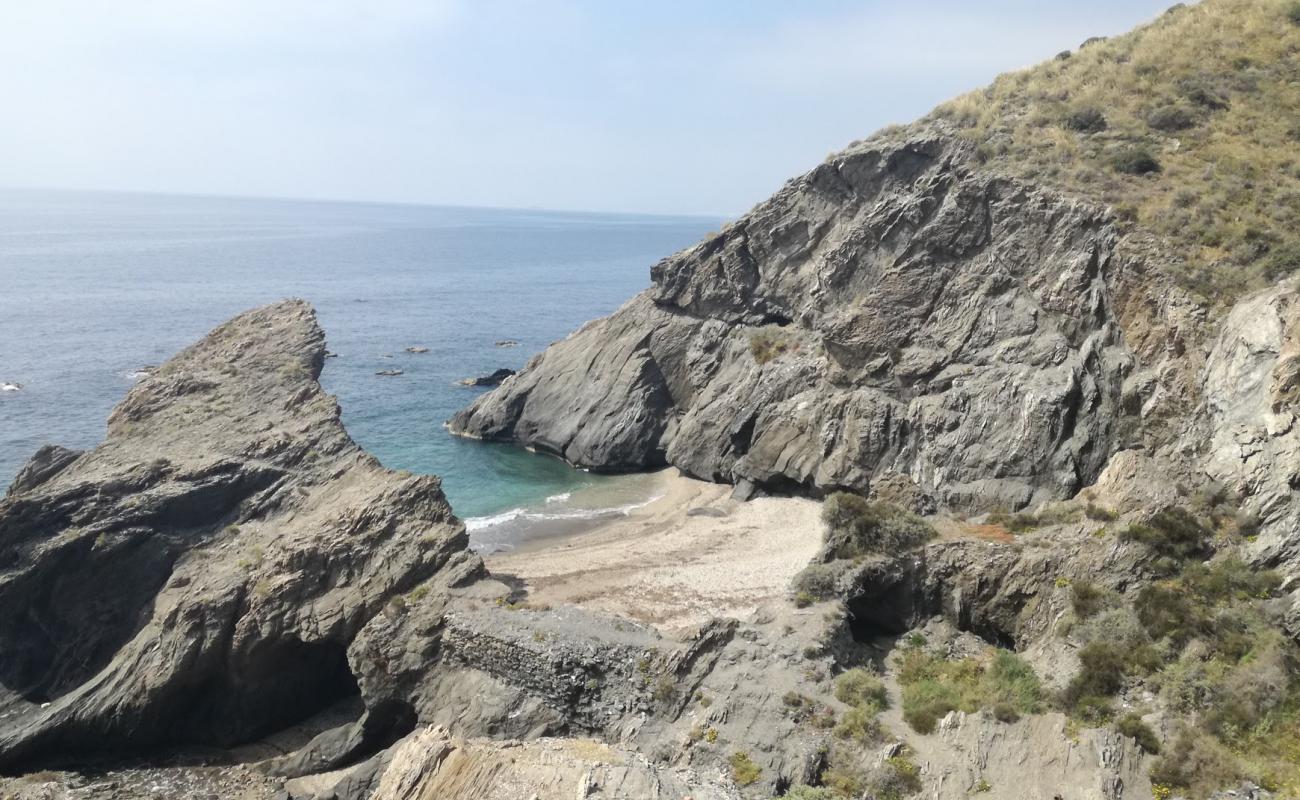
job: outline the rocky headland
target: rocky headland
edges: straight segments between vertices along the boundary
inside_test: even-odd
[[[389,471],[351,441],[317,380],[328,351],[310,306],[291,300],[242,314],[141,380],[112,414],[104,444],[84,454],[47,446],[34,455],[0,502],[0,767],[3,797],[490,798],[1005,798],[1091,800],[1300,797],[1300,281],[1285,264],[1289,228],[1251,236],[1230,226],[1194,244],[1159,213],[1267,227],[1260,208],[1207,203],[1164,182],[1209,180],[1200,159],[1285,126],[1223,122],[1254,108],[1291,108],[1300,20],[1275,0],[1206,0],[1114,41],[1097,41],[964,101],[840,151],[705,241],[655,264],[647,291],[539,354],[448,422],[455,434],[528,446],[596,471],[679,470],[663,503],[576,538],[480,560],[434,478]],[[1121,154],[1152,145],[1171,169],[1134,171]],[[1174,40],[1212,41],[1192,65],[1169,54]],[[1125,87],[1123,97],[1099,110],[1098,85]],[[1163,110],[1188,111],[1175,143]],[[1293,162],[1270,173],[1282,185],[1296,176]]]

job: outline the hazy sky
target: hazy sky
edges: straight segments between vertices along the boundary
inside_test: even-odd
[[[1005,70],[1036,63],[1093,35],[1118,33],[1157,14],[1173,0],[1013,0],[902,2],[819,0],[556,0],[549,2],[452,0],[0,0],[0,186],[56,187],[730,215],[744,210],[831,152],[887,123],[905,121]]]

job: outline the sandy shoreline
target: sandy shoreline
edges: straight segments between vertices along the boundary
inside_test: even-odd
[[[575,604],[640,619],[668,630],[698,624],[714,616],[748,617],[763,602],[788,595],[790,580],[817,551],[821,540],[820,503],[804,498],[760,498],[744,503],[731,499],[731,487],[694,480],[671,468],[648,477],[655,500],[620,517],[597,521],[578,533],[533,539],[513,550],[484,557],[493,573],[522,580],[533,604]]]

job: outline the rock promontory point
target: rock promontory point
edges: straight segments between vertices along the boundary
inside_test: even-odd
[[[138,383],[112,414],[104,443],[86,453],[43,447],[17,478],[0,504],[0,766],[5,770],[89,752],[143,752],[162,745],[239,743],[298,721],[359,690],[348,665],[348,648],[362,627],[394,597],[452,566],[472,573],[476,559],[465,551],[465,530],[449,509],[436,478],[388,471],[347,437],[336,402],[317,383],[325,354],[325,338],[308,304],[291,300],[239,315]]]

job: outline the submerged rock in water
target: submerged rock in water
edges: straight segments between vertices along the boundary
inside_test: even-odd
[[[400,376],[404,374],[404,371],[399,369],[378,370],[375,374],[378,376]]]
[[[429,348],[422,346],[412,346],[405,348],[405,351],[412,354],[423,354],[429,352]]]
[[[488,375],[470,378],[461,379],[459,383],[466,386],[495,386],[500,385],[505,379],[517,374],[514,370],[504,368],[500,368]]]
[[[515,347],[519,345],[518,340],[508,339],[495,341],[494,345],[499,348],[504,348]]]
[[[23,387],[22,384],[5,382],[6,383],[0,383],[0,391],[11,392],[21,391]]]

